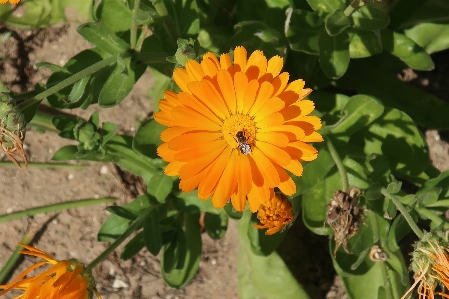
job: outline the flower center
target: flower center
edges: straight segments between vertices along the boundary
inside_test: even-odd
[[[235,114],[225,120],[222,129],[223,136],[225,140],[226,140],[230,147],[237,149],[239,147],[242,153],[246,154],[251,152],[251,147],[254,145],[256,132],[256,125],[252,118],[246,115],[239,114]],[[245,150],[245,146],[250,146],[248,147]]]

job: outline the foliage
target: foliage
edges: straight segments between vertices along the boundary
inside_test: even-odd
[[[83,14],[88,2],[92,20],[78,27],[78,33],[95,46],[72,57],[62,67],[43,62],[37,67],[46,67],[53,71],[47,82],[30,93],[31,97],[18,105],[29,123],[41,101],[68,114],[73,107],[85,109],[91,105],[106,109],[121,103],[144,72],[149,69],[158,84],[149,92],[155,106],[165,89],[177,90],[172,78],[174,68],[185,64],[186,59],[201,57],[207,50],[219,55],[241,44],[250,52],[260,48],[269,57],[280,54],[286,61],[285,68],[293,79],[301,78],[315,91],[308,97],[314,101],[324,126],[320,131],[326,143],[318,146],[318,159],[306,165],[303,176],[294,178],[298,190],[289,200],[300,209],[298,219],[317,235],[330,235],[334,232],[326,223],[326,214],[335,190],[357,187],[363,190],[359,206],[364,210],[364,222],[357,234],[348,240],[349,255],[341,247],[333,257],[335,241],[330,237],[329,256],[338,274],[342,277],[349,298],[400,298],[410,287],[406,258],[400,250],[401,241],[419,219],[428,221],[430,228],[449,229],[449,223],[442,214],[449,207],[448,172],[440,173],[430,165],[427,147],[420,128],[449,129],[449,104],[398,79],[396,73],[405,68],[432,70],[434,65],[429,53],[449,49],[449,4],[439,0],[420,1],[398,0],[391,6],[382,1],[334,0],[262,0],[256,1],[135,0],[71,1],[25,0],[22,4],[28,11],[22,18],[15,17],[11,5],[0,6],[0,18],[9,24],[21,26],[43,26],[64,20],[60,9],[70,5]],[[238,213],[228,206],[221,210],[198,198],[196,191],[184,193],[178,189],[179,181],[164,174],[165,163],[156,153],[163,127],[151,119],[144,121],[133,136],[116,134],[116,123],[100,123],[101,111],[87,120],[65,114],[52,118],[60,137],[75,140],[79,144],[60,148],[52,158],[57,161],[77,160],[110,161],[144,179],[148,190],[146,194],[123,206],[113,206],[108,209],[111,214],[98,233],[98,241],[120,243],[131,235],[135,235],[124,247],[121,257],[126,260],[145,248],[154,255],[161,254],[161,273],[167,284],[175,288],[184,287],[198,271],[201,248],[199,213],[205,213],[205,230],[213,238],[222,238],[227,230],[228,218],[239,219],[239,238],[242,245],[239,255],[240,298],[309,298],[275,251],[285,235],[265,236],[252,227],[249,212]],[[369,254],[373,246],[378,246],[389,258],[381,261],[373,260]],[[401,182],[406,182],[418,191],[414,193],[401,189]],[[9,94],[19,100],[20,95]]]

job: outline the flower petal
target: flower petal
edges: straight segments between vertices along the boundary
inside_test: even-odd
[[[204,77],[204,73],[201,67],[201,66],[196,60],[192,59],[186,62],[185,67],[188,75],[191,79],[191,81],[199,81],[203,79]]]
[[[264,179],[265,183],[269,186],[268,187],[274,188],[279,184],[280,180],[278,175],[274,167],[272,162],[257,148],[259,147],[255,147],[252,153],[253,158]]]
[[[207,154],[202,156],[198,156],[198,158],[194,160],[191,160],[186,163],[179,169],[178,174],[181,179],[188,178],[200,172],[206,168],[210,164],[214,162],[224,150],[225,146],[223,145],[212,150]]]
[[[299,161],[295,160],[291,160],[290,164],[286,166],[284,166],[284,168],[296,176],[301,176],[303,172],[303,167],[301,163]]]
[[[212,197],[212,202],[214,207],[219,208],[223,208],[229,200],[236,187],[237,181],[235,174],[236,169],[237,155],[237,151],[232,151],[230,157],[221,177],[218,183],[214,193]]]
[[[236,113],[244,114],[243,113],[244,101],[244,97],[246,89],[248,85],[248,79],[244,73],[240,72],[236,72],[234,75],[234,83],[236,99]]]
[[[175,82],[182,91],[188,92],[188,90],[187,85],[192,81],[189,76],[187,72],[184,68],[176,68],[173,73],[173,78]]]
[[[257,93],[259,88],[259,84],[257,80],[250,80],[246,88],[245,93],[243,99],[243,113],[246,114],[253,105],[254,101],[255,103],[256,95]]]
[[[202,99],[206,99],[219,110],[220,115],[224,115],[224,117],[229,117],[230,115],[227,107],[223,99],[216,89],[215,87],[210,81],[206,80],[202,80],[200,83],[200,88],[202,91],[202,95],[206,98],[200,98]]]
[[[234,89],[234,84],[231,76],[227,70],[220,70],[217,74],[217,81],[224,99],[229,111],[232,115],[236,113],[236,97]]]
[[[180,101],[187,107],[199,113],[215,123],[216,125],[220,126],[222,125],[222,121],[204,104],[195,97],[189,93],[184,92],[180,92],[178,96]]]
[[[199,132],[194,132],[181,135],[174,138],[168,143],[170,149],[175,150],[184,150],[196,147],[200,145],[206,144],[212,141],[222,139],[222,133],[214,133],[202,131],[197,131]]]
[[[184,123],[184,126],[189,127],[193,127],[206,129],[211,130],[220,130],[221,126],[212,121],[208,118],[201,114],[191,109],[181,106],[177,106],[172,111],[172,116],[178,120],[179,122]]]
[[[261,85],[255,101],[253,105],[248,113],[250,116],[254,116],[261,108],[264,105],[270,100],[273,93],[274,89],[271,83],[267,82],[263,82]]]
[[[259,111],[255,113],[254,119],[255,123],[263,119],[267,116],[275,112],[277,112],[284,108],[285,102],[276,97],[274,97],[268,100],[266,104],[261,107]]]
[[[276,132],[258,132],[257,135],[257,141],[261,141],[265,142],[270,143],[277,146],[282,148],[287,147],[289,143],[289,139],[288,138],[285,134]]]
[[[237,46],[234,51],[234,67],[236,72],[238,71],[243,72],[246,70],[247,56],[247,52],[245,48],[241,46]]]
[[[174,157],[177,161],[187,162],[190,161],[194,160],[199,159],[204,156],[217,149],[220,148],[223,150],[226,145],[225,141],[223,139],[219,139],[213,141],[202,144],[199,146],[194,147],[183,151],[177,152]]]
[[[286,152],[278,147],[269,143],[264,142],[260,141],[256,145],[259,150],[263,152],[263,154],[273,161],[279,165],[284,166],[289,164],[291,160],[291,159],[290,155]]]
[[[231,154],[231,149],[227,146],[224,151],[218,156],[205,176],[203,181],[199,183],[198,194],[199,198],[205,199],[209,197],[212,192],[214,191],[221,176],[225,168]]]

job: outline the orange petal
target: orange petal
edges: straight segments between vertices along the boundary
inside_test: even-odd
[[[294,147],[302,151],[303,154],[301,159],[306,161],[310,161],[310,160],[306,160],[308,156],[309,157],[315,157],[312,159],[313,161],[316,157],[318,153],[318,151],[312,146],[306,143],[299,141],[295,141],[297,142],[290,143],[290,146]]]
[[[284,101],[283,101],[278,98],[274,97],[270,99],[269,100],[265,105],[264,104],[256,114],[255,112],[254,121],[257,122],[263,119],[272,113],[280,111],[284,106],[285,105]]]
[[[258,187],[260,186],[253,185],[251,191],[247,196],[250,210],[254,213],[255,212],[259,209],[260,205],[266,201],[270,198],[270,189],[265,185]]]
[[[157,149],[157,154],[164,160],[168,162],[175,160],[175,158],[174,157],[177,152],[177,151],[172,150],[168,147],[168,143],[162,143]]]
[[[200,88],[202,91],[201,95],[202,95],[209,100],[208,101],[218,109],[220,113],[220,115],[224,115],[225,118],[229,117],[230,115],[227,107],[223,99],[216,89],[215,87],[210,81],[206,80],[202,80],[200,83]]]
[[[224,99],[229,111],[230,111],[232,115],[236,113],[236,97],[234,88],[234,84],[231,76],[227,70],[220,70],[217,74],[217,81]]]
[[[280,182],[278,186],[278,187],[281,191],[283,193],[286,195],[290,196],[296,193],[296,185],[288,173],[281,167],[277,165],[275,165],[275,167],[277,171],[280,178]]]
[[[304,88],[305,84],[304,80],[300,79],[290,82],[286,88],[286,91],[293,91],[297,93],[302,92],[303,88]]]
[[[214,162],[202,181],[200,183],[198,190],[198,194],[202,196],[201,198],[203,198],[207,195],[211,194],[215,189],[219,180],[222,175],[231,154],[231,149],[227,146],[224,151],[220,154]]]
[[[248,85],[248,79],[245,74],[241,72],[238,72],[234,74],[234,83],[236,99],[236,112],[241,114],[243,113],[244,101],[244,97],[246,89]]]
[[[262,51],[258,50],[255,50],[250,56],[247,63],[245,73],[247,74],[250,79],[257,79],[264,75],[266,73],[267,67],[267,60],[265,56]]]
[[[219,62],[215,55],[213,53],[209,52],[204,55],[202,60],[201,62],[201,66],[203,70],[205,76],[208,76],[212,78],[215,77],[216,74],[220,66]]]
[[[285,151],[276,146],[269,143],[264,142],[260,141],[262,142],[257,142],[256,146],[266,156],[274,162],[282,166],[288,165],[290,163],[291,159],[290,155]]]
[[[154,118],[158,123],[164,125],[162,126],[170,127],[179,126],[183,126],[183,123],[176,119],[170,114],[166,113],[162,111],[158,111],[160,112],[155,113]]]
[[[216,104],[218,103],[214,101],[208,97],[204,95],[203,91],[200,86],[200,82],[191,82],[188,86],[188,87],[192,94],[196,97],[209,108],[212,112],[212,113],[216,115],[218,119],[222,120],[226,118],[225,114],[221,111],[220,107],[222,106]]]
[[[235,171],[236,173],[237,151],[232,151],[230,157],[218,183],[214,193],[212,197],[212,203],[215,208],[223,208],[229,200],[236,187],[237,181]]]
[[[246,196],[245,194],[237,190],[237,192],[232,194],[231,197],[231,203],[235,210],[240,212],[244,210],[246,206]]]
[[[291,125],[281,125],[279,126],[275,126],[260,128],[259,131],[262,132],[280,132],[285,134],[289,139],[290,140],[301,140],[305,137],[305,133],[303,129],[299,127]]]
[[[252,181],[251,166],[249,160],[247,156],[242,154],[239,154],[237,160],[237,170],[236,170],[238,178],[238,187],[239,193],[240,193],[245,196],[250,192],[252,185]]]
[[[199,146],[188,149],[183,151],[177,152],[176,153],[174,157],[177,161],[186,162],[198,159],[214,151],[219,148],[223,150],[226,145],[224,140],[222,139],[218,139],[220,140],[216,140],[202,144]]]
[[[204,74],[200,64],[195,60],[193,59],[186,61],[185,67],[188,75],[191,79],[191,81],[199,81],[203,79],[204,78]]]
[[[184,68],[177,68],[173,73],[173,78],[176,83],[181,90],[187,92],[189,91],[187,87],[188,83],[189,83],[192,81],[189,76],[187,72]]]
[[[220,55],[220,65],[222,70],[229,70],[232,66],[232,62],[229,54],[227,53]]]
[[[248,84],[245,91],[243,99],[243,113],[246,114],[253,105],[254,104],[259,87],[259,84],[257,80],[250,80]]]
[[[289,171],[296,176],[301,176],[303,172],[303,167],[301,163],[299,161],[295,160],[291,160],[290,164],[286,166],[284,166],[285,169]]]
[[[277,186],[279,184],[280,180],[278,175],[274,167],[272,162],[257,148],[259,147],[255,147],[252,154],[252,157],[254,160],[263,177],[265,182],[268,186],[269,187],[273,188]]]
[[[169,176],[177,176],[180,168],[186,163],[184,162],[179,162],[175,160],[176,161],[171,161],[166,167],[164,171],[165,174]]]
[[[275,126],[279,126],[283,124],[284,123],[284,119],[281,113],[277,112],[274,113],[269,115],[263,119],[259,120],[257,123],[257,127],[260,128]]]
[[[289,73],[287,72],[283,72],[285,73],[282,73],[278,76],[274,78],[273,79],[271,82],[274,88],[274,92],[273,96],[276,96],[283,92],[286,87],[288,83],[289,77]]]
[[[257,135],[257,141],[260,141],[267,142],[282,148],[287,147],[289,143],[289,139],[288,138],[285,134],[276,132],[258,132]]]
[[[304,116],[310,114],[315,108],[315,103],[309,100],[303,100],[296,103],[294,104],[301,108],[301,116]]]
[[[181,106],[177,106],[172,111],[172,115],[175,119],[184,124],[185,127],[189,127],[202,128],[209,130],[221,130],[221,126],[211,120],[203,115],[191,109]]]
[[[209,132],[199,131],[200,132],[189,133],[178,136],[172,139],[169,143],[169,148],[173,150],[185,150],[191,148],[198,147],[199,145],[206,144],[212,141],[221,139],[222,135],[221,133],[213,133]]]
[[[303,142],[320,142],[324,141],[323,137],[317,132],[313,132],[313,133],[307,136],[302,139]]]
[[[196,189],[201,181],[202,181],[205,175],[206,171],[207,170],[199,172],[195,175],[192,176],[185,179],[181,179],[179,185],[180,190],[184,191],[185,192],[190,192]]]
[[[223,125],[222,124],[222,121],[204,104],[195,97],[189,93],[184,92],[180,92],[178,96],[179,100],[184,104],[184,106],[188,107],[191,109],[196,111],[207,118],[212,121],[219,126]]]
[[[290,105],[279,111],[283,116],[284,120],[287,121],[292,120],[299,117],[301,114],[302,113],[301,108],[295,105]]]
[[[162,132],[160,137],[163,142],[168,142],[172,139],[178,136],[186,133],[191,132],[197,131],[198,130],[194,128],[178,127],[170,127],[172,128],[168,128],[163,131]]]
[[[274,89],[271,83],[267,82],[263,82],[261,85],[255,101],[248,114],[251,116],[253,116],[260,110],[262,106],[266,104],[271,97],[273,93]]]
[[[276,55],[269,59],[268,63],[267,72],[268,73],[272,74],[273,78],[279,75],[281,70],[282,70],[283,64],[283,58],[279,56]]]
[[[234,53],[234,65],[236,73],[238,71],[243,72],[246,70],[247,56],[247,52],[245,48],[241,46],[239,46],[235,48]]]

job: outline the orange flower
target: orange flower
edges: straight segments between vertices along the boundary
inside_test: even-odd
[[[282,194],[275,194],[273,191],[272,197],[267,201],[260,206],[257,216],[261,224],[262,225],[254,225],[255,229],[256,228],[262,229],[267,228],[269,229],[264,233],[267,235],[271,235],[280,231],[287,225],[293,221],[294,215],[292,210],[292,206],[290,202],[287,197]]]
[[[21,1],[19,0],[9,0],[10,3],[13,4],[17,4]],[[0,0],[0,4],[4,4],[8,2],[9,1],[7,0]]]
[[[229,54],[221,54],[219,61],[213,53],[205,53],[200,64],[194,59],[187,61],[185,68],[176,68],[173,77],[182,92],[165,91],[164,98],[159,103],[160,111],[155,114],[155,120],[168,128],[161,133],[163,143],[158,149],[159,156],[169,163],[165,170],[166,175],[180,177],[180,189],[187,192],[198,188],[198,197],[205,200],[211,197],[213,205],[218,208],[223,208],[230,198],[235,210],[242,211],[245,207],[247,198],[251,212],[257,211],[261,203],[269,199],[274,187],[278,187],[284,194],[291,195],[296,192],[296,185],[287,171],[297,176],[302,176],[303,166],[299,161],[311,161],[317,157],[317,150],[306,142],[319,142],[323,140],[321,135],[315,131],[322,127],[319,117],[308,115],[315,109],[311,100],[303,100],[312,90],[304,87],[305,83],[301,79],[288,83],[289,76],[287,72],[280,73],[283,66],[283,59],[277,55],[267,60],[262,51],[256,50],[247,59],[247,50],[240,46],[233,51],[233,62]]]
[[[36,298],[43,299],[89,299],[93,297],[93,292],[98,298],[102,299],[95,288],[95,284],[90,272],[80,263],[73,259],[69,260],[57,261],[46,253],[38,249],[19,243],[28,250],[21,250],[20,253],[32,256],[40,257],[46,260],[37,263],[31,266],[10,283],[6,285],[0,285],[0,289],[4,289],[4,291],[0,292],[0,296],[12,290],[16,289],[25,290],[23,294],[16,297],[13,299],[32,299]],[[52,265],[49,269],[35,276],[24,278],[33,270],[46,264]]]

